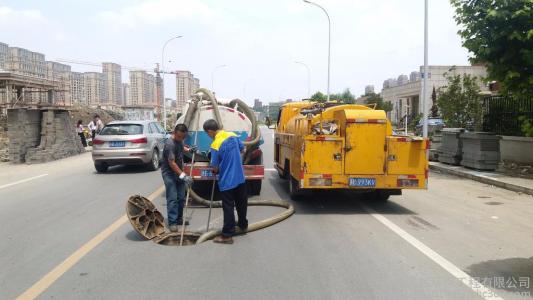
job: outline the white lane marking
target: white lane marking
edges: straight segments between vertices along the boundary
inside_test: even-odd
[[[484,299],[489,300],[504,300],[490,289],[486,287],[446,259],[417,239],[402,229],[382,215],[365,205],[362,205],[365,210],[378,221],[387,227],[425,255],[434,262],[440,266]]]
[[[272,172],[277,171],[275,168],[266,168],[263,170]]]
[[[18,181],[3,185],[0,186],[0,189],[6,188],[14,185],[26,182],[43,177],[49,175],[47,174],[42,174],[40,175],[24,179]]]

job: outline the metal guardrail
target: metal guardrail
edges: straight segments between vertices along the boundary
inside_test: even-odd
[[[520,117],[525,116],[526,118],[533,119],[533,97],[519,98],[515,98],[511,96],[491,96],[483,99],[483,131],[489,132],[493,132],[499,135],[522,136],[524,135],[521,128],[522,124]]]

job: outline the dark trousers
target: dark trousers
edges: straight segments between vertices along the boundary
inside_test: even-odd
[[[92,138],[94,141],[96,134],[96,130],[92,130],[91,135],[92,133]]]
[[[183,210],[186,190],[186,186],[184,181],[178,178],[177,174],[169,173],[162,173],[163,180],[165,185],[167,205],[167,214],[169,227],[171,225],[181,225],[183,221]]]
[[[224,217],[222,233],[223,236],[228,237],[233,236],[235,232],[235,224],[236,226],[234,211],[236,208],[238,219],[238,226],[242,229],[247,229],[248,225],[248,221],[246,217],[247,213],[248,198],[246,185],[247,184],[243,183],[232,189],[219,192],[222,199],[223,217]]]
[[[86,140],[85,135],[82,131],[81,133],[78,133],[78,134],[80,137],[83,147],[87,147],[87,143]]]

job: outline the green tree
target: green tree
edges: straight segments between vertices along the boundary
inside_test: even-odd
[[[388,101],[384,101],[380,94],[371,93],[366,95],[367,99],[367,101],[366,99],[367,104],[376,104],[376,109],[383,110],[387,112],[392,111],[393,107],[392,103]]]
[[[455,18],[458,25],[462,27],[459,33],[463,39],[463,46],[473,53],[472,62],[485,63],[488,69],[489,77],[500,82],[504,91],[508,91],[514,94],[533,95],[533,0],[450,0],[456,11]]]
[[[464,75],[445,75],[448,81],[448,85],[438,89],[437,96],[437,105],[447,126],[452,127],[468,128],[477,130],[481,130],[482,112],[482,101],[477,77],[466,74]]]
[[[351,92],[349,88],[346,88],[342,93],[338,94],[334,94],[330,96],[330,99],[335,100],[341,101],[342,103],[349,104],[354,104],[355,102],[355,97]]]
[[[327,98],[326,95],[325,95],[319,91],[316,92],[316,93],[311,96],[310,100],[312,101],[321,102],[325,102]]]

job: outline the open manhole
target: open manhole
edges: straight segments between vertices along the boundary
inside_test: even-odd
[[[180,244],[181,232],[166,232],[164,223],[165,224],[163,215],[158,211],[153,203],[148,199],[139,195],[134,195],[129,198],[126,205],[126,210],[129,221],[135,230],[142,236],[158,244],[172,246],[179,246]],[[194,245],[200,236],[200,233],[185,231],[182,246]]]

